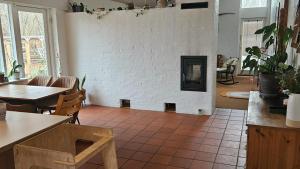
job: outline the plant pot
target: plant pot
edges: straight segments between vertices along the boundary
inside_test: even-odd
[[[72,5],[72,10],[73,12],[77,12],[76,9],[77,5],[75,6],[76,5]]]
[[[289,127],[300,128],[300,112],[299,114],[300,106],[300,94],[291,94],[289,97],[287,108],[286,125]]]
[[[20,72],[15,72],[12,77],[13,77],[13,80],[20,80]]]
[[[5,81],[5,75],[4,74],[0,74],[0,83],[6,82]]]
[[[260,73],[259,76],[259,84],[260,96],[265,99],[269,98],[273,98],[278,96],[279,94],[280,89],[279,82],[276,78],[275,75],[271,74],[264,74]]]

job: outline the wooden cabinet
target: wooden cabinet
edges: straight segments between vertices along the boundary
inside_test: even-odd
[[[264,102],[259,96],[259,92],[251,92],[249,103],[248,115],[247,119],[248,133],[247,158],[247,169],[300,169],[300,129],[288,128],[285,124],[285,115],[273,114],[269,113],[267,106]]]

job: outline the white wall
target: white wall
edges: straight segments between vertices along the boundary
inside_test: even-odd
[[[140,17],[136,17],[134,11],[115,11],[110,13],[100,20],[98,20],[93,16],[82,14],[67,14],[66,16],[70,57],[70,66],[71,74],[81,77],[86,73],[88,78],[86,86],[89,96],[90,103],[100,105],[116,107],[120,107],[120,99],[131,99],[131,108],[149,110],[164,111],[164,103],[177,103],[177,112],[182,113],[197,114],[199,109],[203,109],[206,114],[210,114],[214,111],[215,97],[215,73],[217,42],[217,20],[214,1],[209,1],[209,9],[180,10],[179,5],[175,8],[155,9],[150,10]],[[180,90],[180,61],[181,55],[208,55],[208,61],[207,92],[192,92]]]
[[[228,58],[231,57],[240,57],[240,50],[239,46],[240,36],[239,31],[240,33],[240,16],[239,12],[240,8],[240,0],[221,0],[219,9],[220,13],[236,13],[234,14],[223,15],[219,17],[219,23],[218,50],[218,54],[221,54]]]

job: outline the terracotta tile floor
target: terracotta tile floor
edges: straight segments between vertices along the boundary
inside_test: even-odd
[[[80,121],[84,125],[113,128],[116,142],[119,167],[121,169],[216,169],[244,169],[246,153],[246,140],[245,112],[241,110],[219,109],[211,116],[200,116],[148,111],[90,106],[83,109],[80,113]],[[81,168],[84,169],[103,169],[100,154]]]

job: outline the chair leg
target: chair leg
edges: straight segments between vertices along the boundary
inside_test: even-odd
[[[77,116],[76,120],[79,125],[81,125],[78,117]]]

